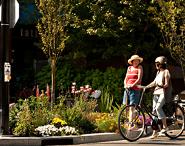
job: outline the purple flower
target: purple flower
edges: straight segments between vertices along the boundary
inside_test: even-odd
[[[10,104],[9,103],[9,107],[12,107],[16,104],[14,103]]]
[[[146,124],[147,126],[151,125],[152,120],[151,119],[147,119],[148,116],[149,118],[149,115],[145,115],[146,120]],[[142,116],[137,117],[140,119],[141,124],[143,124],[142,117]]]

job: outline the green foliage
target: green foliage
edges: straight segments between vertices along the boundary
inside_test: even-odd
[[[110,113],[112,111],[111,107],[112,109],[113,99],[113,95],[111,96],[109,92],[108,85],[106,89],[105,90],[107,91],[103,91],[103,88],[101,91],[101,103],[100,108],[102,113],[105,112]]]
[[[21,19],[18,21],[22,24],[37,24],[38,20],[38,19],[40,16],[39,12],[38,14],[38,10],[37,8],[34,0],[18,0],[19,5],[21,10],[22,10],[23,14],[26,15],[26,19]],[[30,9],[31,8],[33,9]]]
[[[34,129],[34,125],[31,123],[34,122],[33,119],[33,114],[32,116],[31,112],[29,108],[29,105],[25,103],[23,107],[22,111],[19,112],[19,121],[17,123],[17,128],[16,126],[14,130],[15,134],[15,135],[24,136],[26,136],[33,135]]]
[[[84,117],[85,118],[80,119],[79,124],[79,130],[78,130],[80,134],[91,133],[95,130],[96,126],[93,121],[92,123],[88,118]]]
[[[24,100],[20,99],[18,103],[10,105],[10,129],[15,135],[24,136],[31,136],[36,135],[39,133],[34,131],[38,127],[50,124],[57,126],[58,124],[58,128],[67,124],[67,126],[75,127],[79,132],[80,133],[88,133],[95,129],[95,126],[93,122],[86,118],[86,114],[93,111],[95,109],[96,105],[96,100],[94,99],[82,98],[76,98],[71,108],[68,107],[65,103],[65,97],[61,95],[58,99],[58,104],[55,105],[52,110],[50,108],[51,104],[48,100],[47,101],[48,97],[44,95],[41,95],[41,96],[37,98],[33,96],[30,97],[30,100]],[[63,120],[58,120],[59,118]]]
[[[78,128],[79,133],[84,133],[91,132],[94,128],[95,127],[94,124],[89,121],[89,119],[84,116],[90,112],[94,111],[95,107],[97,106],[96,101],[95,99],[90,99],[86,98],[78,97],[75,98],[74,101],[71,106],[73,107],[69,108],[64,105],[64,101],[65,101],[63,97],[59,97],[58,100],[59,98],[60,103],[54,107],[56,109],[57,113],[61,118],[61,119],[65,120],[68,124],[68,126],[75,127],[77,130]]]
[[[114,96],[114,103],[117,102],[117,103],[121,103],[122,101],[122,99],[124,88],[123,89],[124,83],[123,85],[124,78],[126,74],[126,68],[122,68],[118,70],[114,69],[116,68],[111,67],[107,68],[106,72],[104,72],[103,77],[104,81],[103,86],[103,88],[106,88],[107,85],[109,88],[110,93]]]
[[[152,60],[150,59],[152,55],[155,57],[159,54],[163,53],[160,48],[158,43],[163,39],[160,35],[160,31],[157,27],[155,23],[153,23],[148,9],[151,5],[151,1],[119,0],[121,1],[104,0],[98,1],[100,0],[91,1],[85,0],[80,2],[74,7],[74,11],[78,18],[78,21],[74,24],[72,24],[73,28],[79,28],[74,30],[71,29],[70,36],[71,36],[69,44],[70,47],[74,48],[73,46],[75,45],[75,52],[83,52],[87,58],[89,56],[94,56],[98,54],[100,58],[109,59],[115,59],[123,60],[127,64],[128,57],[134,54],[138,54],[148,60],[147,64],[150,64]]]
[[[15,126],[18,120],[19,120],[18,115],[19,110],[18,109],[18,105],[14,103],[10,104],[9,105],[9,121],[11,121],[9,125],[10,129],[10,133],[12,134],[15,128]]]
[[[112,67],[108,67],[106,71],[104,72],[101,71],[97,69],[95,71],[94,69],[88,70],[83,69],[82,67],[75,70],[71,63],[65,63],[57,62],[56,69],[57,67],[56,76],[56,90],[61,90],[61,83],[62,83],[64,91],[67,91],[71,85],[72,81],[77,83],[76,88],[78,88],[82,85],[84,85],[89,84],[92,89],[99,89],[99,90],[108,88],[106,87],[108,86],[109,87],[107,92],[109,91],[112,96],[113,94],[114,99],[114,103],[116,102],[120,104],[121,104],[123,96],[124,86],[123,88],[123,83],[124,77],[126,73],[126,69],[125,68],[121,68],[118,70]],[[45,89],[45,86],[47,83],[50,84],[50,72],[51,70],[49,65],[43,68],[42,72],[39,72],[36,76],[41,83],[39,84],[40,89]]]
[[[117,121],[118,117],[111,114],[103,113],[102,114],[98,116],[96,120],[97,132],[114,132],[118,133]]]
[[[54,2],[51,0],[35,0],[36,5],[38,8],[39,12],[42,16],[40,19],[38,25],[37,23],[37,28],[41,37],[42,42],[43,46],[42,49],[43,51],[49,59],[53,59],[55,60],[58,58],[65,47],[65,41],[70,37],[68,36],[67,35],[67,31],[65,28],[69,23],[70,15],[72,10],[71,7],[69,0],[65,1],[60,0],[56,2]]]
[[[159,28],[163,38],[164,44],[161,43],[160,46],[165,49],[167,49],[170,53],[172,57],[180,62],[182,69],[184,77],[185,75],[185,70],[184,66],[185,62],[185,58],[184,53],[185,55],[184,46],[184,42],[185,42],[184,38],[185,24],[184,25],[185,17],[185,2],[180,0],[167,0],[169,1],[163,0],[153,0],[153,6],[152,4],[149,8],[149,13],[150,11],[153,16],[153,21],[157,24]]]
[[[118,116],[120,112],[123,108],[125,105],[126,104],[122,104],[120,105],[116,103],[115,102],[116,106],[112,106],[113,110],[113,114],[118,117]]]
[[[21,136],[25,136],[34,135],[35,133],[35,128],[49,123],[54,116],[53,111],[48,110],[48,109],[50,106],[50,104],[47,99],[48,99],[48,97],[43,95],[43,97],[40,96],[40,97],[36,99],[37,98],[33,96],[29,97],[31,99],[29,100],[25,100],[19,99],[18,103],[12,107],[14,107],[14,110],[10,110],[10,124],[15,134]],[[12,121],[11,119],[15,119],[15,118],[17,119]],[[16,120],[16,124],[15,122]]]
[[[145,98],[144,96],[145,100],[144,101],[146,105],[150,112],[151,110],[152,112],[153,107],[152,102],[153,104],[153,89],[148,89],[150,90],[145,93]]]

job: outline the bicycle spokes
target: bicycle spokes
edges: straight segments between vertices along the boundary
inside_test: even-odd
[[[184,114],[180,106],[177,106],[176,110],[174,111],[173,116],[169,117],[166,118],[167,125],[169,129],[169,131],[167,131],[166,135],[171,138],[173,139],[176,138],[181,135],[184,129]]]
[[[120,132],[124,138],[130,141],[134,141],[141,137],[144,130],[144,126],[145,120],[144,115],[140,110],[139,108],[133,105],[129,105],[122,109],[122,110],[119,115],[118,120],[118,127]],[[144,120],[141,120],[142,119]]]

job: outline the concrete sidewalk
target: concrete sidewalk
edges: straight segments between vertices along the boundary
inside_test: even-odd
[[[79,136],[59,136],[41,137],[26,137],[8,136],[4,136],[0,137],[0,146],[42,146],[61,145],[67,145],[89,143],[99,142],[108,141],[123,140],[123,138],[120,133],[97,133],[95,134],[86,134]],[[149,128],[147,134],[145,133],[144,132],[143,136],[146,136],[152,132],[151,128]]]

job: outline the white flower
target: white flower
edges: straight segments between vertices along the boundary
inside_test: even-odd
[[[60,135],[59,131],[60,132],[64,132],[66,134],[76,134],[77,132],[75,129],[75,128],[67,126],[61,127],[59,129],[57,128],[53,125],[43,125],[45,126],[41,126],[35,129],[35,131],[37,131],[43,136],[51,136],[53,132],[55,136]]]

